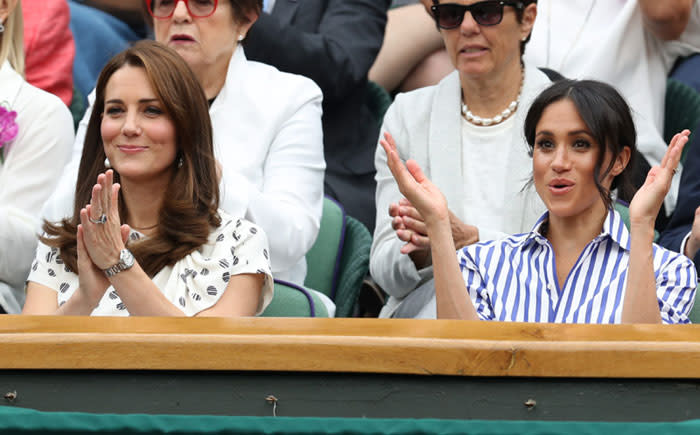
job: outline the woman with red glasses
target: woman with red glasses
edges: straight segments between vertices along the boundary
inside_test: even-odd
[[[530,174],[531,166],[522,129],[525,114],[535,97],[552,81],[541,71],[521,60],[537,14],[536,1],[500,1],[434,0],[431,12],[456,70],[437,85],[398,95],[385,117],[382,132],[394,138],[400,158],[415,160],[448,199],[454,245],[459,248],[481,241],[499,238],[506,234],[527,231],[545,208],[533,188],[521,189]],[[379,316],[410,317],[435,317],[435,312],[425,308],[434,296],[430,250],[431,244],[423,217],[409,201],[403,198],[386,164],[386,154],[379,146],[375,156],[377,175],[377,219],[370,260],[371,276],[391,297]]]
[[[146,0],[156,40],[171,47],[185,60],[200,82],[210,103],[209,111],[213,128],[214,150],[220,172],[221,208],[233,216],[244,217],[263,228],[269,237],[273,275],[277,278],[302,285],[306,274],[305,255],[317,236],[322,211],[324,162],[321,117],[322,92],[312,81],[301,76],[283,73],[271,66],[247,60],[241,43],[262,9],[262,0]],[[88,110],[78,131],[73,161],[45,212],[50,221],[69,215],[79,159],[90,111]],[[334,308],[328,299],[330,311]]]

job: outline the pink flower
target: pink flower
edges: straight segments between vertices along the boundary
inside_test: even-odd
[[[8,110],[4,107],[0,106],[0,148],[2,147],[11,141],[17,136],[18,130],[18,125],[16,122],[17,112]]]

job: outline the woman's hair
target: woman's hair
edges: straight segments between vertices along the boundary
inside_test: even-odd
[[[16,8],[11,12],[6,20],[3,24],[5,28],[4,32],[0,34],[0,67],[7,59],[15,71],[24,77],[25,63],[25,57],[23,44],[24,38],[23,20],[21,0],[17,0]]]
[[[173,164],[173,176],[165,192],[156,232],[153,236],[138,242],[130,243],[129,248],[148,275],[153,276],[164,267],[173,264],[207,242],[211,227],[220,226],[220,218],[217,212],[219,200],[217,173],[212,141],[212,130],[207,99],[198,81],[185,62],[174,50],[154,41],[142,41],[113,57],[103,69],[97,81],[95,100],[87,129],[77,180],[73,216],[55,225],[45,222],[44,229],[48,236],[41,239],[47,245],[60,248],[62,261],[77,274],[76,234],[80,210],[90,202],[92,189],[99,174],[107,170],[104,163],[106,157],[100,131],[104,108],[106,86],[115,72],[127,66],[143,68],[153,90],[175,128],[177,155]],[[119,199],[120,222],[125,223],[128,211],[120,190]],[[120,176],[115,170],[115,182],[119,182]]]
[[[634,189],[632,181],[632,171],[636,149],[636,130],[630,109],[623,97],[611,85],[591,80],[561,80],[548,87],[535,99],[526,116],[524,127],[524,133],[532,155],[534,149],[537,126],[545,109],[553,103],[566,99],[573,103],[592,136],[601,148],[594,170],[594,182],[607,208],[612,206],[611,193],[600,182],[610,173],[616,160],[626,146],[630,148],[630,160],[624,170],[612,180],[611,190],[618,188],[618,196],[631,197]],[[603,169],[604,161],[608,152],[611,157],[609,164]]]

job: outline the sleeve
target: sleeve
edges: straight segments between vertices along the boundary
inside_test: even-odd
[[[400,250],[404,243],[397,237],[391,225],[392,219],[388,214],[389,204],[398,202],[402,196],[394,179],[387,165],[386,155],[382,147],[378,145],[375,152],[375,162],[377,187],[376,194],[376,222],[370,254],[370,273],[373,278],[388,294],[397,298],[402,298],[418,286],[422,280],[432,275],[432,267],[426,268],[419,271],[408,255],[401,254]],[[406,100],[399,95],[387,111],[380,132],[382,138],[385,131],[390,133],[395,139],[400,157],[405,160],[409,142],[407,131],[400,114]]]
[[[376,57],[382,44],[386,22],[386,13],[390,0],[327,0],[324,11],[319,11],[322,16],[316,32],[306,32],[292,25],[284,25],[277,16],[263,13],[251,29],[245,41],[246,52],[251,60],[255,60],[275,66],[281,70],[309,77],[319,85],[327,102],[340,103],[357,89],[357,85],[366,81],[368,72]]]
[[[670,256],[669,260],[663,264],[661,269],[656,274],[657,296],[663,324],[685,323],[690,323],[688,316],[693,306],[698,284],[696,271],[692,261],[685,256],[667,251]],[[662,249],[658,247],[654,249]]]
[[[63,275],[67,272],[67,268],[60,257],[58,248],[50,247],[41,242],[37,243],[36,255],[31,267],[27,280],[51,288],[57,292],[61,291],[65,293],[68,289],[68,283],[64,283]]]
[[[478,315],[481,320],[496,320],[490,298],[482,276],[469,251],[465,248],[457,252],[458,260],[468,294],[476,310]]]
[[[69,27],[70,15],[68,4],[63,0],[49,0],[41,2],[24,2],[23,9],[25,29],[26,79],[31,84],[59,97],[66,106],[70,106],[73,93],[73,62],[75,54],[75,44]]]
[[[231,277],[240,274],[264,274],[265,278],[256,315],[260,314],[271,301],[273,294],[273,281],[266,235],[261,228],[241,219],[224,224],[213,238],[213,250],[203,257],[197,251],[179,262],[175,270],[176,278],[185,283],[184,296],[181,291],[176,295],[177,300],[172,302],[184,311],[186,315],[192,316],[216,304],[224,291],[236,290],[227,288]],[[172,288],[181,284],[177,283],[169,283],[167,287]]]
[[[700,51],[700,2],[694,0],[688,23],[685,30],[677,40],[665,42],[666,48],[664,52],[666,63],[670,68],[678,57],[683,57]]]
[[[322,93],[309,79],[303,79],[303,85],[294,87],[293,99],[299,103],[290,104],[290,110],[284,112],[285,119],[280,120],[279,127],[268,150],[262,170],[262,187],[257,185],[235,169],[234,165],[223,165],[222,190],[222,208],[234,215],[245,215],[247,219],[259,225],[269,234],[275,235],[269,241],[275,274],[289,270],[304,257],[316,239],[319,230],[323,206],[323,184],[325,164],[323,151],[322,110]]]
[[[72,121],[68,108],[56,97],[33,88],[38,94],[31,92],[22,99],[28,99],[27,103],[16,108],[18,115],[19,133],[14,141],[1,150],[4,156],[3,170],[0,176],[0,240],[2,247],[0,251],[0,280],[10,283],[16,287],[22,285],[26,279],[27,271],[35,252],[40,223],[39,216],[44,203],[51,193],[69,155],[73,136]]]

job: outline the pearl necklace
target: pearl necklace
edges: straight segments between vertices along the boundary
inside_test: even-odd
[[[517,110],[522,91],[524,80],[524,69],[523,71],[523,77],[521,81],[521,85],[517,97],[501,113],[491,118],[485,118],[474,115],[463,101],[461,103],[461,111],[466,120],[474,125],[483,126],[487,126],[499,124],[508,118]]]

